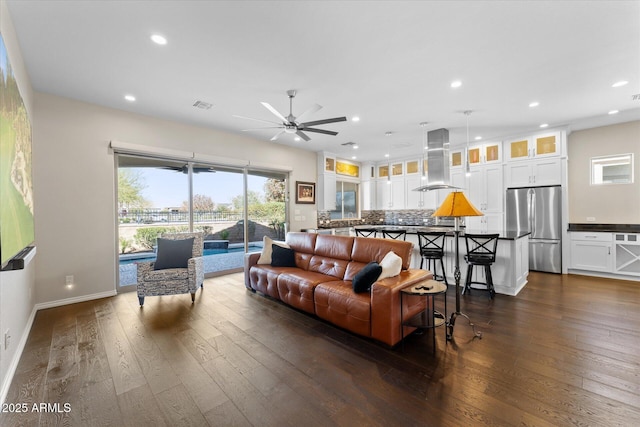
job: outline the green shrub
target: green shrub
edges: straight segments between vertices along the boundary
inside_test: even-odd
[[[188,227],[184,226],[179,226],[177,227],[151,227],[141,228],[137,229],[134,238],[135,242],[139,245],[147,249],[151,250],[156,245],[156,241],[159,236],[165,233],[183,232],[188,230]]]

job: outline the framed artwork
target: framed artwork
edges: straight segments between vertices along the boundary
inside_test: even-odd
[[[310,182],[306,182],[296,181],[296,204],[315,204],[316,195],[315,192],[315,183]]]

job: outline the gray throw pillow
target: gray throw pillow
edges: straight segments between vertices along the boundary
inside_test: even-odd
[[[174,268],[188,268],[188,259],[192,258],[193,252],[193,246],[194,238],[190,238],[177,240],[161,238],[157,238],[157,256],[154,265],[154,270],[158,270]]]

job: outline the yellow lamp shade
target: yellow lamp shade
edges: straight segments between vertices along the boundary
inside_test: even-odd
[[[463,192],[459,191],[455,191],[448,194],[446,198],[439,208],[434,212],[432,216],[437,217],[455,217],[478,216],[483,216],[484,214],[473,206],[469,200],[465,196]]]

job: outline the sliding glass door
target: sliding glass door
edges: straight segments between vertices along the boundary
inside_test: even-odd
[[[204,233],[204,257],[205,275],[214,275],[243,269],[244,252],[261,251],[264,235],[279,239],[284,238],[286,219],[286,174],[262,170],[255,170],[226,166],[118,154],[116,158],[118,174],[117,192],[118,198],[118,244],[119,287],[132,286],[137,282],[137,262],[155,260],[155,239],[165,232],[200,231]]]

